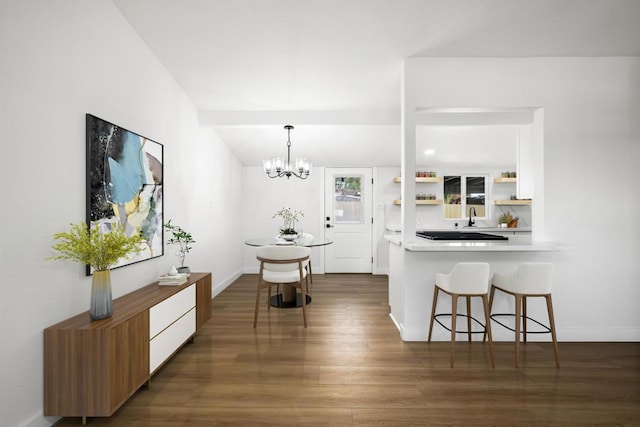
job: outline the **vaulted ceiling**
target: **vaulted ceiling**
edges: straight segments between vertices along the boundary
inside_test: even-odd
[[[320,166],[370,166],[399,165],[400,81],[402,59],[413,56],[432,57],[640,56],[640,0],[211,0],[113,0],[128,21],[193,101],[200,112],[200,123],[214,128],[244,165],[260,166],[263,158],[286,153],[284,124],[292,124],[292,157],[305,156]]]

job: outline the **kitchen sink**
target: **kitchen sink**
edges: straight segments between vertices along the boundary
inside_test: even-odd
[[[431,240],[444,240],[461,241],[494,240],[508,240],[508,238],[504,236],[478,232],[441,231],[423,231],[415,233],[417,236]]]

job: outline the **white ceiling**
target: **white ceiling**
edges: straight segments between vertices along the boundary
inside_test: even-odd
[[[401,62],[406,57],[472,56],[511,57],[551,56],[640,56],[640,0],[179,0],[113,0],[128,21],[191,98],[199,110],[202,125],[213,126],[244,165],[261,166],[262,158],[286,154],[284,124],[296,126],[291,136],[293,157],[307,157],[317,166],[370,166],[399,165],[400,123],[399,111]],[[439,153],[447,159],[454,144],[440,144]],[[456,146],[457,159],[470,150]],[[420,141],[419,153],[428,141]]]

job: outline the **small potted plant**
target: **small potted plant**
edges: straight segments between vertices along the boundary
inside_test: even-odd
[[[281,217],[283,220],[283,226],[280,230],[280,235],[283,239],[288,240],[295,240],[298,236],[298,232],[295,227],[297,222],[299,218],[304,216],[303,212],[299,210],[293,210],[288,207],[283,207],[278,211],[274,214],[272,218]]]
[[[109,232],[102,233],[97,222],[90,229],[85,222],[78,224],[71,224],[70,231],[53,234],[58,242],[51,247],[59,254],[48,258],[54,260],[67,260],[76,261],[89,266],[93,269],[92,279],[91,300],[89,313],[92,320],[97,320],[111,317],[113,312],[110,273],[110,268],[127,255],[140,251],[145,239],[139,234],[127,237],[121,224],[112,224]]]
[[[503,228],[507,226],[513,219],[512,215],[508,212],[507,213],[503,213],[498,219],[498,223],[499,227]]]
[[[171,224],[171,219],[163,226],[172,233],[172,237],[166,242],[170,244],[176,244],[179,246],[177,256],[180,261],[180,267],[177,269],[179,273],[190,273],[190,268],[184,265],[186,254],[190,252],[193,243],[196,243],[191,234],[187,232],[179,226]]]

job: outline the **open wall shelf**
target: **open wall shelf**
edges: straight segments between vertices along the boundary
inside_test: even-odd
[[[416,183],[438,183],[443,181],[443,177],[416,177],[415,180]],[[395,182],[393,183],[401,183],[402,181],[402,177],[395,177],[393,181]]]
[[[443,204],[443,200],[415,200],[415,204],[418,205],[439,205]],[[395,205],[401,205],[402,201],[397,199],[392,203]]]
[[[494,178],[494,183],[515,183],[517,182],[517,178],[513,178],[497,177],[499,178]]]
[[[493,205],[531,205],[532,203],[531,199],[523,199],[521,200],[495,200]]]

